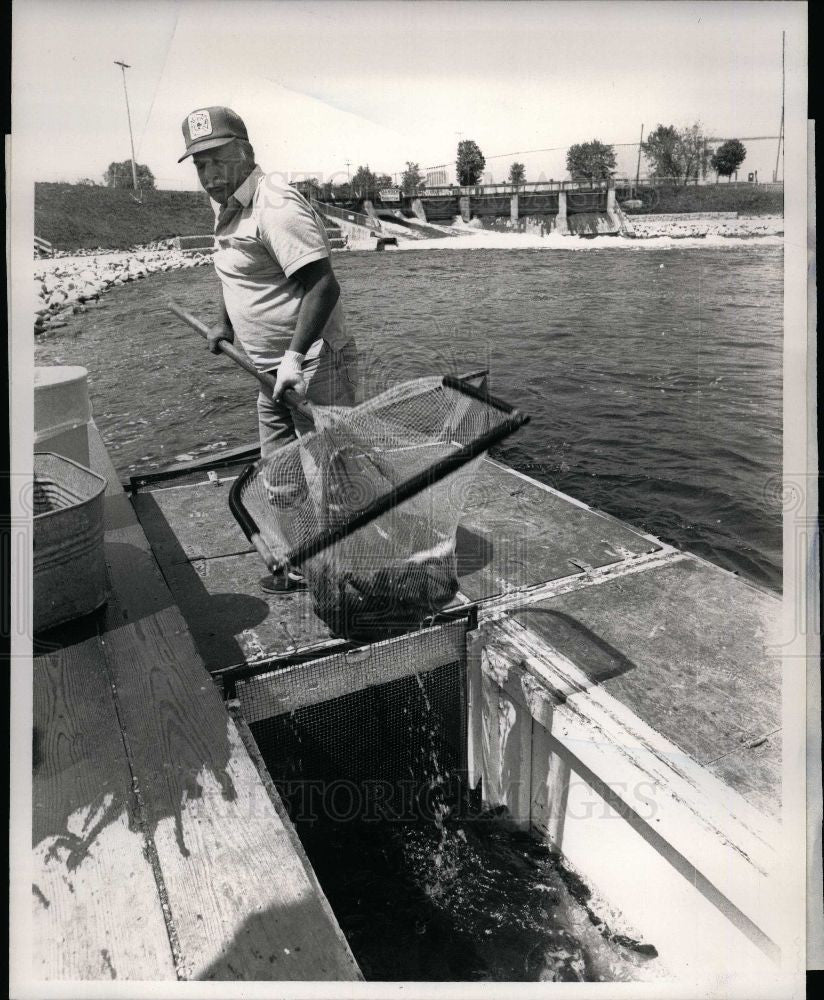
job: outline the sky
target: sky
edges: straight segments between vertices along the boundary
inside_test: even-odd
[[[594,137],[609,143],[632,143],[659,123],[685,125],[700,121],[710,136],[777,136],[781,110],[781,31],[788,31],[788,48],[804,56],[807,11],[803,3],[665,2],[455,2],[236,0],[16,0],[13,15],[13,135],[23,131],[38,143],[37,180],[100,179],[109,162],[130,157],[122,75],[114,60],[125,60],[137,160],[150,166],[161,188],[197,188],[192,162],[176,163],[183,150],[181,122],[191,109],[216,104],[231,105],[244,119],[264,169],[341,181],[360,164],[394,175],[411,159],[424,167],[453,162],[458,138],[474,138],[488,158],[489,179],[504,180],[514,152],[550,148],[553,152],[516,156],[527,164],[527,177],[564,176],[565,148]],[[777,142],[753,143],[743,170],[756,168],[765,181],[773,169]],[[787,103],[807,93],[804,78],[790,67]],[[619,170],[634,174],[636,150],[619,146]]]

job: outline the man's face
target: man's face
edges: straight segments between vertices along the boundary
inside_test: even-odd
[[[193,159],[201,185],[211,198],[224,205],[253,169],[254,165],[237,146],[233,141],[224,145],[194,154]]]

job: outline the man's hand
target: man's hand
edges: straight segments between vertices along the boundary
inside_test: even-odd
[[[291,350],[287,350],[277,369],[276,385],[272,396],[275,402],[279,401],[285,389],[292,389],[300,398],[305,398],[307,391],[307,386],[302,371],[303,354]]]
[[[215,354],[221,353],[218,345],[220,340],[225,340],[231,343],[234,341],[234,332],[231,326],[227,323],[220,322],[209,328],[207,336],[207,346],[210,351]]]

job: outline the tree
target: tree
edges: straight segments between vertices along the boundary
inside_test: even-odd
[[[132,161],[127,160],[119,162],[111,162],[104,176],[104,180],[107,186],[115,188],[133,188]],[[136,163],[136,170],[139,190],[155,190],[155,178],[147,165]]]
[[[567,152],[566,162],[567,168],[573,180],[587,179],[591,184],[608,179],[615,169],[616,161],[614,147],[595,139],[591,141],[572,145]]]
[[[680,130],[674,126],[658,125],[641,146],[642,152],[650,165],[653,176],[673,180],[676,185],[684,185],[705,175],[709,159],[707,144],[700,125],[696,124]]]
[[[470,186],[477,184],[485,166],[485,158],[477,144],[471,140],[463,140],[459,142],[457,150],[456,171],[459,185]]]
[[[729,180],[733,174],[737,172],[739,167],[746,157],[746,148],[737,138],[724,142],[710,158],[711,167],[716,173],[716,183],[718,175],[727,176]]]
[[[380,189],[392,186],[392,178],[386,174],[377,174],[372,172],[367,164],[366,166],[359,166],[351,180],[352,195],[360,198],[372,195]]]
[[[519,185],[525,183],[525,167],[523,163],[515,161],[511,164],[508,177],[510,184],[515,185]]]
[[[407,161],[405,170],[402,175],[402,190],[405,195],[415,195],[423,184],[425,179],[420,170],[419,164]]]
[[[305,198],[310,199],[320,200],[321,196],[321,187],[318,181],[315,177],[309,177],[296,180],[290,182]]]

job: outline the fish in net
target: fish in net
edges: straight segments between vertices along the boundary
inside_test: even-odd
[[[355,407],[312,407],[315,429],[277,451],[273,457],[249,467],[234,485],[231,501],[233,513],[271,567],[300,566],[313,599],[315,612],[336,636],[358,641],[393,635],[417,626],[451,602],[458,591],[456,531],[482,452],[517,429],[528,419],[514,408],[459,379],[447,376],[422,378],[402,383]]]

